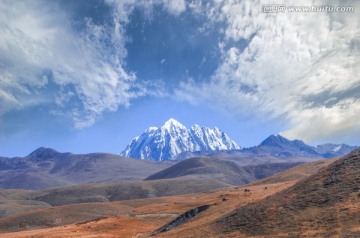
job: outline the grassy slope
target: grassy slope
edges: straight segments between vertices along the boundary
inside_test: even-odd
[[[263,235],[272,236],[281,234],[294,235],[300,235],[304,234],[322,236],[335,236],[356,237],[360,236],[359,224],[360,219],[360,149],[359,149],[327,166],[316,173],[302,180],[291,187],[263,201],[238,208],[231,213],[218,220],[214,225],[217,227],[219,233],[231,235],[240,234],[254,236]]]

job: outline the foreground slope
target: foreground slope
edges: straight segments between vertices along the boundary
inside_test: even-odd
[[[225,234],[228,236],[264,236],[286,235],[331,236],[360,237],[360,149],[357,149],[348,155],[336,161],[327,167],[321,170],[317,173],[299,182],[293,186],[263,201],[240,207],[229,214],[218,220],[213,224],[218,231],[217,234]]]

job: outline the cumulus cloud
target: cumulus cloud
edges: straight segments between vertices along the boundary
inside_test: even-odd
[[[346,4],[355,6],[355,13],[336,13],[322,12],[265,14],[261,12],[262,2],[240,1],[242,2],[224,1],[214,3],[211,8],[207,9],[210,20],[224,23],[223,37],[219,43],[219,48],[223,55],[223,59],[216,72],[208,82],[202,83],[197,83],[193,81],[182,83],[176,91],[178,97],[194,103],[205,102],[234,113],[271,117],[284,120],[288,129],[281,133],[290,138],[299,138],[308,141],[326,139],[336,135],[345,134],[350,131],[360,131],[360,122],[355,116],[359,115],[360,97],[359,90],[360,80],[359,76],[360,64],[360,15],[356,13],[360,9],[359,2],[353,1]],[[325,3],[317,1],[301,1],[302,5],[320,5]],[[285,1],[287,5],[300,5],[294,1]],[[342,2],[331,2],[335,5]]]

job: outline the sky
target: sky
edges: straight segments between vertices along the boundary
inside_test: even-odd
[[[171,117],[188,127],[194,124],[220,128],[242,147],[255,146],[271,134],[280,134],[290,139],[300,139],[312,145],[331,142],[360,145],[360,1],[286,1],[276,0],[250,1],[152,0],[146,1],[124,0],[32,0],[24,1],[0,0],[0,156],[25,156],[39,147],[50,147],[62,152],[84,153],[103,152],[119,154],[133,138],[150,126],[160,126]],[[300,9],[313,6],[350,7],[350,10],[317,10],[310,13]],[[286,8],[281,12],[269,12],[269,5],[273,9],[280,4]],[[295,6],[300,7],[298,13],[290,9]]]

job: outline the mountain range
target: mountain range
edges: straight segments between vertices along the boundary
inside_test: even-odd
[[[241,152],[243,152],[259,156],[260,155],[269,155],[275,157],[312,157],[331,158],[345,155],[346,154],[357,148],[357,146],[352,146],[344,144],[324,144],[316,146],[311,146],[306,144],[300,140],[290,140],[280,135],[271,135],[263,141],[257,146],[252,147],[248,148],[244,148]]]
[[[344,144],[326,144],[315,146],[306,145],[302,140],[290,140],[280,135],[272,135],[267,138],[258,145],[253,147],[243,149],[226,134],[216,127],[212,129],[202,126],[194,125],[189,129],[176,120],[172,118],[159,128],[155,127],[150,127],[139,136],[133,139],[121,154],[122,156],[140,159],[157,161],[181,159],[190,158],[196,156],[211,156],[219,152],[223,152],[226,154],[232,154],[238,156],[255,156],[288,157],[309,157],[330,158],[345,155],[357,147]]]
[[[357,147],[341,144],[327,144],[316,146],[310,146],[299,140],[289,140],[279,135],[271,135],[257,146],[242,149],[223,132],[216,128],[212,129],[195,125],[188,129],[174,119],[170,119],[161,128],[149,128],[141,136],[134,139],[122,154],[131,157],[140,159],[133,159],[113,154],[101,153],[82,154],[62,153],[50,148],[39,148],[27,156],[11,158],[0,157],[0,188],[9,189],[43,189],[93,183],[108,183],[150,180],[185,178],[189,179],[200,178],[209,181],[220,181],[225,185],[240,185],[260,179],[296,165],[300,163],[309,162],[323,158],[338,157],[350,152]]]
[[[135,137],[121,154],[122,156],[141,159],[160,161],[173,159],[177,156],[184,152],[209,151],[215,151],[238,150],[241,148],[227,135],[218,128],[211,129],[207,127],[202,127],[195,124],[189,129],[176,120],[172,118],[159,128],[155,127],[149,127],[142,135]]]

